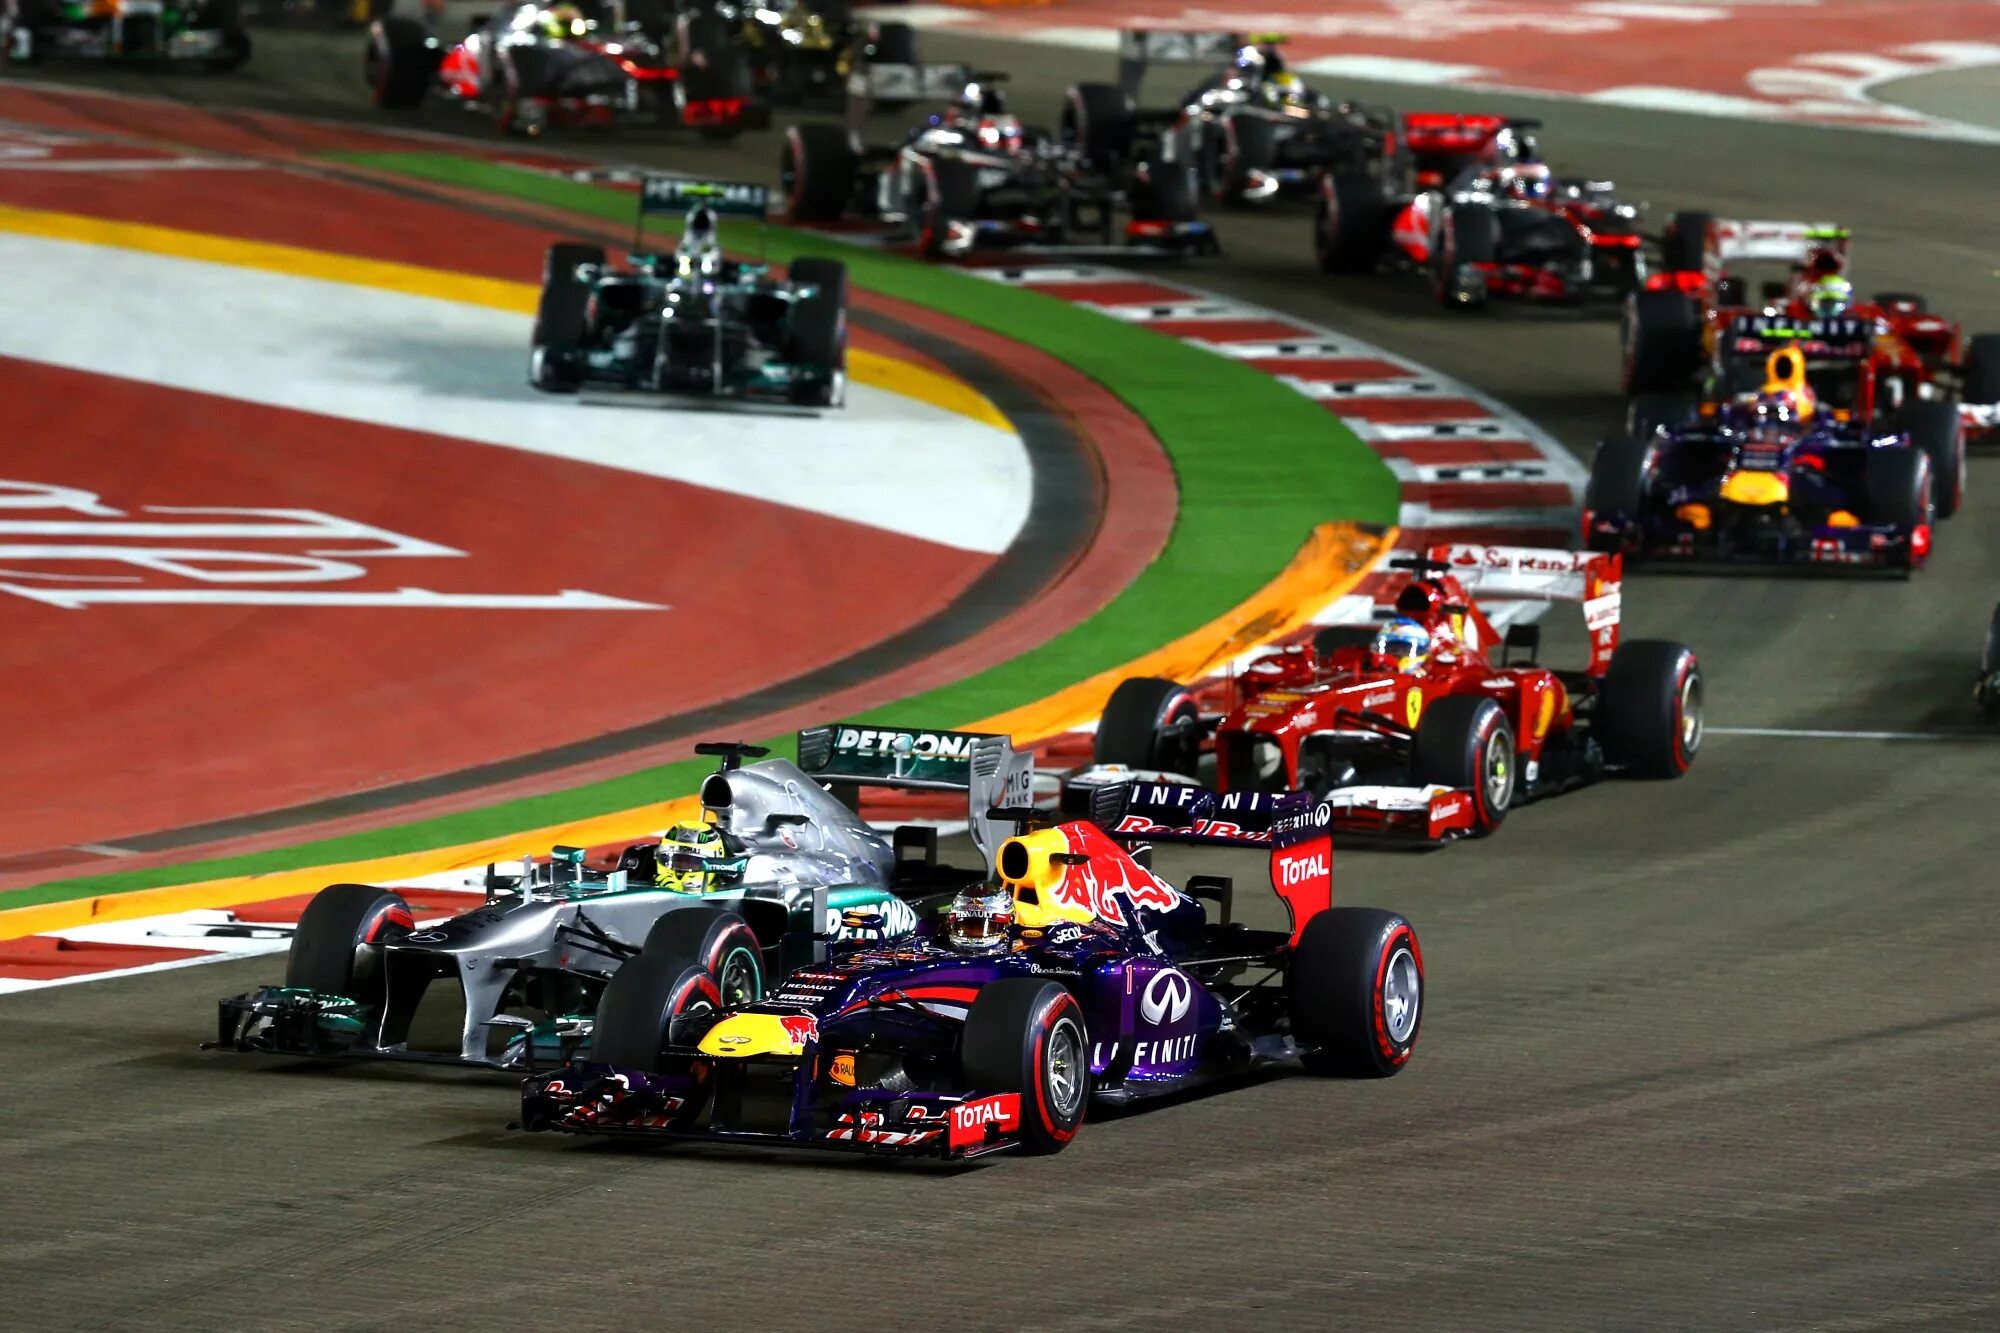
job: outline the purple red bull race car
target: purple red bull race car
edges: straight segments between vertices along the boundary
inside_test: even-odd
[[[965,889],[912,936],[877,946],[834,948],[823,963],[797,970],[768,999],[726,1009],[712,976],[696,959],[646,953],[615,974],[601,1004],[591,1057],[524,1083],[522,1128],[969,1160],[1005,1150],[1052,1154],[1076,1136],[1091,1103],[1129,1104],[1262,1067],[1297,1064],[1316,1074],[1386,1077],[1409,1061],[1421,1024],[1424,972],[1417,936],[1406,918],[1384,910],[1331,906],[1331,812],[1322,805],[1205,840],[1268,851],[1271,883],[1290,911],[1291,930],[1255,930],[1230,921],[1230,881],[1196,876],[1181,890],[1153,873],[1144,849],[1128,850],[1103,830],[1119,823],[1115,788],[1098,793],[1092,818],[1016,834],[997,850],[997,882]],[[1220,920],[1210,921],[1203,899],[1218,903]]]

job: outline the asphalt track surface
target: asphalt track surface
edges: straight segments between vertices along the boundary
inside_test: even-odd
[[[506,1080],[366,1067],[327,1069],[198,1054],[215,997],[276,976],[276,960],[202,967],[0,1000],[11,1068],[0,1097],[0,1150],[11,1183],[0,1231],[9,1320],[23,1327],[334,1328],[478,1323],[709,1327],[1629,1329],[1990,1329],[2000,1322],[2000,920],[1989,903],[1995,749],[1968,724],[1969,684],[2000,553],[2000,465],[1975,459],[1965,511],[1942,530],[1934,565],[1911,583],[1639,576],[1625,590],[1627,634],[1684,638],[1703,655],[1712,727],[1912,733],[1896,741],[1712,733],[1687,781],[1613,785],[1516,812],[1493,840],[1428,856],[1341,852],[1339,898],[1403,909],[1422,933],[1430,981],[1420,1053],[1400,1078],[1366,1085],[1281,1077],[1091,1124],[1062,1157],[953,1172],[695,1151],[629,1152],[506,1132]],[[1620,178],[1634,196],[1755,216],[1851,219],[1862,288],[1920,289],[1975,328],[2000,328],[1990,216],[2000,149],[1484,98],[1544,116],[1557,163]],[[1333,291],[1308,270],[1302,218],[1223,218],[1229,256],[1204,273],[1205,284],[1385,343],[1491,391],[1583,451],[1616,415],[1613,327],[1603,318],[1513,310],[1447,319],[1412,284],[1364,279]],[[252,86],[172,81],[185,96],[268,95],[283,69],[326,90],[293,103],[314,114],[352,106],[348,39],[265,39]],[[992,46],[980,62],[1020,70],[1015,95],[1039,118],[1063,81],[1101,69],[1090,57]],[[761,171],[774,151],[761,139],[738,151],[657,149],[658,161]],[[1475,101],[1361,88],[1409,107]],[[1168,873],[1220,866],[1181,854],[1160,860]],[[312,75],[312,50],[346,67]],[[656,155],[621,138],[606,153]]]

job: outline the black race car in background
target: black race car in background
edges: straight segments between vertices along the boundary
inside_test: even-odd
[[[1119,34],[1119,82],[1079,84],[1069,88],[1063,123],[1065,138],[1094,158],[1121,157],[1146,138],[1176,137],[1206,196],[1225,204],[1255,204],[1281,197],[1312,198],[1328,172],[1387,181],[1393,172],[1397,128],[1393,111],[1337,99],[1311,88],[1287,68],[1278,48],[1284,37],[1275,34],[1126,30]],[[1172,108],[1142,109],[1137,100],[1150,65],[1213,62],[1219,71],[1184,94]]]
[[[1314,229],[1314,253],[1321,270],[1334,273],[1370,270],[1384,265],[1423,272],[1441,305],[1462,309],[1481,307],[1493,296],[1562,302],[1619,301],[1645,285],[1647,266],[1638,208],[1617,199],[1610,181],[1558,177],[1542,160],[1533,132],[1538,122],[1495,116],[1412,114],[1405,116],[1387,187],[1382,173],[1330,171],[1323,176]]]
[[[629,115],[644,115],[663,125],[684,125],[709,138],[725,139],[769,123],[769,106],[755,96],[750,67],[728,24],[712,10],[683,11],[663,36],[636,21],[618,25],[609,2],[543,4],[532,0],[475,19],[470,33],[449,46],[427,22],[398,15],[372,24],[363,70],[378,108],[413,109],[435,94],[492,115],[502,132],[532,135],[554,125],[607,125]]]
[[[1983,719],[1990,723],[2000,723],[2000,606],[1995,607],[1981,659],[1980,673],[1975,688],[1975,701]]]
[[[788,129],[781,157],[781,182],[793,221],[826,224],[846,218],[878,219],[926,256],[963,257],[978,250],[1022,246],[1141,245],[1163,253],[1213,253],[1217,248],[1212,229],[1197,216],[1197,186],[1190,164],[1175,154],[1171,138],[1140,140],[1120,155],[1094,154],[1078,142],[1061,142],[1045,129],[1024,126],[1010,111],[1000,84],[1006,76],[947,65],[921,65],[906,87],[923,92],[957,86],[949,103],[892,145],[866,146],[860,134],[878,82],[865,68],[850,83],[846,125],[794,125]]]
[[[601,390],[825,407],[843,405],[846,379],[846,268],[839,261],[817,258],[794,259],[784,280],[773,276],[765,266],[726,258],[716,222],[723,215],[764,220],[768,205],[767,187],[648,176],[639,195],[640,236],[648,214],[685,213],[683,237],[674,254],[633,253],[626,269],[610,265],[601,246],[560,242],[549,249],[531,352],[529,379],[536,389],[560,393]]]
[[[52,59],[114,62],[192,64],[220,72],[234,69],[249,59],[253,44],[243,25],[239,0],[5,0],[0,5],[0,55],[8,64],[32,64]]]

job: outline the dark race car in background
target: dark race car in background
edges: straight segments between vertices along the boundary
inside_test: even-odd
[[[803,124],[789,127],[781,158],[781,181],[793,221],[818,224],[863,218],[886,224],[892,237],[913,243],[926,256],[960,258],[985,249],[1140,246],[1161,254],[1212,253],[1217,247],[1212,229],[1197,216],[1196,185],[1192,168],[1172,155],[1171,140],[1142,140],[1125,156],[1103,157],[1019,121],[1008,109],[999,74],[974,74],[961,66],[918,66],[914,85],[928,90],[949,83],[956,92],[943,110],[928,117],[895,144],[865,144],[861,133],[877,82],[863,69],[851,85],[846,125]]]
[[[0,6],[0,58],[11,64],[31,64],[49,60],[80,60],[131,63],[192,64],[220,72],[234,69],[249,59],[252,49],[238,0],[5,0]]]
[[[1885,569],[1907,575],[1928,563],[1936,521],[1946,513],[1932,449],[1913,432],[1856,410],[1841,411],[1813,393],[1807,378],[1808,355],[1866,359],[1872,325],[1867,319],[1821,318],[1807,340],[1785,339],[1768,354],[1758,326],[1776,317],[1739,316],[1725,336],[1730,343],[1747,343],[1764,361],[1762,388],[1725,399],[1715,411],[1599,444],[1586,493],[1582,532],[1591,549],[1622,552],[1629,558]],[[1940,410],[1950,433],[1950,467],[1963,461],[1950,406],[1918,404]]]
[[[547,864],[527,862],[516,876],[486,872],[486,902],[449,920],[421,926],[395,887],[340,883],[320,891],[302,915],[291,944],[284,983],[220,1001],[217,1046],[247,1052],[448,1062],[502,1068],[546,1067],[589,1045],[605,982],[646,949],[697,959],[707,987],[741,1001],[755,1000],[798,968],[824,960],[830,941],[878,942],[908,933],[924,903],[991,874],[993,854],[1012,826],[988,819],[987,810],[1030,789],[1030,761],[997,736],[842,725],[799,733],[800,763],[774,758],[743,765],[764,751],[731,743],[697,747],[722,759],[701,788],[701,803],[719,835],[720,856],[691,866],[679,852],[663,867],[658,842],[629,845],[610,869],[585,866],[583,848],[559,848]],[[980,866],[962,869],[938,865],[935,829],[908,826],[885,838],[855,815],[841,789],[857,784],[963,792]],[[433,988],[459,1006],[449,1043],[419,1041],[417,1011]],[[678,877],[697,872],[708,889],[694,893],[660,878],[668,868]]]
[[[906,941],[834,950],[824,964],[800,970],[762,1003],[726,1005],[702,987],[698,964],[686,956],[652,949],[622,970],[606,990],[593,1057],[523,1083],[522,1128],[964,1160],[1006,1150],[1053,1154],[1074,1139],[1091,1104],[1133,1104],[1262,1068],[1301,1064],[1309,1073],[1379,1078],[1401,1071],[1417,1043],[1424,995],[1423,957],[1413,928],[1400,914],[1331,904],[1332,844],[1313,812],[1255,838],[1205,838],[1267,852],[1270,881],[1290,911],[1290,930],[1255,930],[1230,920],[1231,884],[1216,878],[1178,890],[1088,820],[1023,833],[999,847],[997,873],[1012,894],[1012,922],[991,951],[969,952],[931,921]],[[1222,904],[1221,921],[1210,921],[1197,894]]]
[[[1703,736],[1703,686],[1700,662],[1685,645],[1659,640],[1620,641],[1621,565],[1617,556],[1526,548],[1447,545],[1392,563],[1413,576],[1397,596],[1393,613],[1422,625],[1433,645],[1425,662],[1408,666],[1377,655],[1375,625],[1334,625],[1319,630],[1313,643],[1269,652],[1238,673],[1220,709],[1209,708],[1184,684],[1157,678],[1129,678],[1113,692],[1096,732],[1093,766],[1066,776],[1065,810],[1086,811],[1096,789],[1130,783],[1135,793],[1120,834],[1172,839],[1178,830],[1243,828],[1324,800],[1337,836],[1432,845],[1493,832],[1514,806],[1613,776],[1675,779],[1691,767]],[[1580,606],[1592,652],[1582,670],[1557,670],[1539,665],[1540,626],[1524,622],[1500,634],[1473,595],[1569,602]]]
[[[1119,75],[1117,84],[1083,83],[1069,88],[1062,126],[1065,139],[1099,161],[1130,157],[1146,140],[1174,139],[1178,156],[1194,164],[1203,194],[1221,204],[1258,204],[1285,197],[1312,198],[1328,173],[1354,178],[1373,176],[1386,191],[1395,160],[1396,126],[1393,111],[1336,99],[1310,87],[1287,68],[1280,53],[1281,35],[1228,32],[1126,30],[1119,34]],[[1138,99],[1148,69],[1155,64],[1204,64],[1216,65],[1218,71],[1165,108],[1142,108]]]
[[[1314,254],[1323,272],[1366,272],[1384,265],[1425,274],[1438,301],[1450,308],[1478,308],[1495,296],[1568,303],[1623,299],[1643,285],[1648,270],[1638,208],[1617,199],[1611,181],[1556,176],[1542,160],[1532,132],[1538,123],[1492,115],[1412,114],[1404,116],[1391,174],[1331,172],[1324,176],[1314,223]]]
[[[610,4],[536,3],[532,0],[478,18],[464,39],[448,44],[427,21],[391,15],[372,24],[363,69],[377,107],[410,110],[436,95],[490,115],[503,132],[535,135],[554,125],[607,125],[627,116],[642,116],[662,125],[686,126],[709,138],[728,138],[769,124],[769,106],[755,96],[750,68],[727,23],[713,11],[684,11],[668,33],[658,38],[637,22],[616,27]]]
[[[762,264],[726,258],[715,230],[720,215],[765,220],[768,203],[767,187],[646,176],[639,191],[637,239],[627,267],[611,265],[602,245],[562,242],[549,249],[530,355],[529,380],[546,392],[605,391],[827,408],[844,404],[846,380],[846,268],[840,261],[814,257],[795,258],[782,279]],[[669,255],[639,250],[648,214],[687,214],[679,249]]]
[[[1880,430],[1906,429],[1931,455],[1939,513],[1955,512],[1962,483],[1964,446],[1990,436],[2000,420],[2000,333],[1966,335],[1961,324],[1934,313],[1922,293],[1884,291],[1846,305],[1839,315],[1866,324],[1861,354],[1820,354],[1809,293],[1816,280],[1848,274],[1851,238],[1846,228],[1823,222],[1736,220],[1699,212],[1674,213],[1662,238],[1662,266],[1627,303],[1622,332],[1621,382],[1632,403],[1627,427],[1636,432],[1714,410],[1733,388],[1730,360],[1745,320],[1760,320],[1766,339],[1782,338],[1787,327],[1806,352],[1808,378],[1823,401]]]

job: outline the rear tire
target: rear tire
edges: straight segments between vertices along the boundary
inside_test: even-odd
[[[794,386],[793,401],[827,408],[843,405],[847,358],[847,270],[843,262],[807,256],[793,261],[787,273],[792,284],[816,284],[818,292],[793,304],[785,354],[793,364],[811,366],[826,372],[823,378]]]
[[[1314,226],[1314,256],[1321,271],[1331,273],[1363,272],[1372,269],[1378,262],[1387,242],[1392,214],[1380,182],[1368,174],[1331,172],[1322,179]]]
[[[791,219],[803,223],[836,221],[845,211],[852,197],[856,159],[847,132],[837,125],[814,124],[789,126],[781,152],[780,181]]]
[[[1694,298],[1676,291],[1642,291],[1635,293],[1626,301],[1622,327],[1623,387],[1627,395],[1682,390],[1699,371],[1702,357],[1702,310]]]
[[[1058,983],[1032,977],[998,979],[982,988],[968,1011],[961,1040],[961,1071],[965,1090],[976,1093],[1019,1093],[1021,1101],[1020,1136],[1025,1152],[1038,1155],[1058,1152],[1073,1139],[1085,1116],[1091,1091],[1090,1046],[1083,1013],[1074,996]]]
[[[1270,167],[1275,160],[1276,144],[1275,126],[1255,115],[1229,115],[1211,127],[1210,147],[1203,157],[1210,167],[1209,191],[1217,202],[1232,206],[1244,206],[1254,202],[1247,198],[1252,172]]]
[[[1703,681],[1699,662],[1692,650],[1679,643],[1656,640],[1632,640],[1618,645],[1603,681],[1598,704],[1597,735],[1607,762],[1636,778],[1663,779],[1681,777],[1695,761],[1703,734]]]
[[[754,932],[737,913],[714,906],[692,906],[669,909],[652,924],[640,955],[684,966],[701,966],[717,983],[722,1008],[731,1008],[761,999],[765,990],[761,947]]]
[[[1516,748],[1513,730],[1499,704],[1481,696],[1448,696],[1430,705],[1418,722],[1412,756],[1413,777],[1418,785],[1435,784],[1469,792],[1474,814],[1472,832],[1475,837],[1489,836],[1504,820],[1516,790]]]
[[[1165,678],[1130,678],[1118,684],[1107,703],[1093,741],[1094,764],[1119,764],[1138,769],[1155,769],[1194,778],[1200,751],[1198,702],[1186,687]]]
[[[1308,920],[1291,957],[1285,981],[1293,1038],[1302,1048],[1301,1061],[1309,1073],[1372,1079],[1393,1076],[1407,1064],[1420,1032],[1425,986],[1420,946],[1410,923],[1398,914],[1367,907],[1332,907]]]
[[[1662,263],[1667,271],[1700,272],[1706,267],[1706,238],[1714,219],[1713,213],[1699,211],[1674,212],[1669,219],[1662,238]]]
[[[542,392],[575,393],[582,379],[575,361],[586,335],[586,317],[594,284],[579,281],[573,273],[578,264],[604,264],[606,256],[602,246],[579,243],[557,243],[549,248],[545,261],[543,288],[531,340],[530,384]]]
[[[1140,164],[1129,194],[1133,219],[1139,221],[1191,222],[1197,220],[1199,208],[1199,186],[1193,169],[1183,162],[1152,161]]]
[[[1965,356],[1961,392],[1963,402],[1983,406],[2000,404],[2000,333],[1980,333],[1970,339]]]
[[[298,920],[288,954],[285,987],[345,997],[367,1005],[380,1006],[385,998],[380,944],[405,936],[414,928],[414,919],[403,897],[389,889],[352,883],[327,886],[314,896]]]
[[[1061,116],[1060,132],[1063,142],[1077,148],[1092,165],[1105,167],[1129,157],[1136,137],[1137,121],[1135,103],[1121,88],[1109,84],[1085,83],[1068,87]]]
[[[423,104],[435,79],[442,53],[428,29],[418,20],[390,16],[371,23],[363,73],[372,90],[371,100],[379,109],[412,110]]]

